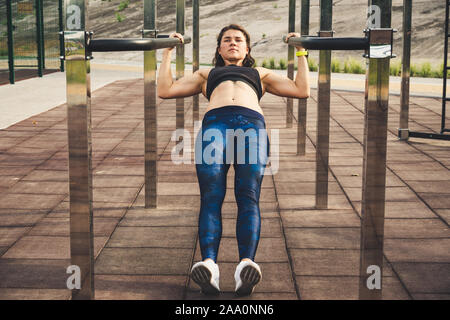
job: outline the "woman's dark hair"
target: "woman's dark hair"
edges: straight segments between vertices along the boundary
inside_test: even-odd
[[[250,37],[247,31],[242,27],[236,24],[230,24],[222,29],[219,34],[217,38],[217,46],[215,54],[215,56],[212,62],[215,67],[225,66],[225,63],[223,59],[219,53],[219,49],[223,36],[225,32],[231,29],[241,31],[244,35],[246,39],[247,46],[249,50],[248,53],[242,63],[243,67],[253,67],[255,63],[255,59],[250,55],[251,50],[250,43]]]

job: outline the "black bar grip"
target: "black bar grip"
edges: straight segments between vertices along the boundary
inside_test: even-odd
[[[131,51],[145,51],[166,48],[173,47],[180,44],[180,40],[177,38],[170,38],[151,38],[121,39],[93,39],[88,42],[87,49],[90,52],[108,52]],[[187,44],[191,42],[191,38],[187,35],[184,39],[184,44]]]
[[[307,36],[303,37],[292,37],[288,39],[288,44],[292,46],[299,45],[306,49],[313,50],[365,50],[369,48],[369,40],[367,37],[361,38],[356,38],[346,37],[342,38],[324,37],[316,37]],[[283,41],[286,42],[286,36],[283,36]]]

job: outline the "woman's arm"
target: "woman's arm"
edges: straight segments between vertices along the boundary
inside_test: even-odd
[[[281,76],[271,71],[266,69],[266,74],[262,80],[265,87],[266,91],[279,96],[297,98],[307,98],[310,96],[309,75],[309,69],[307,60],[305,56],[298,56],[298,68],[296,76],[295,81],[292,80],[284,76]],[[300,37],[299,33],[288,33],[287,39],[293,36]],[[297,47],[297,51],[304,51],[305,49],[301,47]]]
[[[162,61],[158,74],[157,85],[157,93],[159,97],[165,99],[186,97],[195,95],[202,92],[202,86],[205,80],[200,69],[191,75],[185,76],[175,81],[173,81],[171,69],[171,55],[174,47],[164,49]],[[182,35],[177,33],[173,33],[169,36],[181,39],[184,44]]]

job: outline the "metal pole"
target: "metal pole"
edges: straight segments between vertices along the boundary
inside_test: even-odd
[[[306,129],[307,107],[307,99],[298,99],[298,111],[297,134],[297,155],[301,156],[305,155],[306,149]],[[309,35],[309,24],[310,4],[310,0],[302,0],[301,5],[301,17],[300,19],[301,23],[300,30],[301,35]]]
[[[287,78],[294,80],[294,66],[295,48],[291,46],[288,46],[288,55]],[[288,28],[288,32],[295,32],[295,18],[296,0],[289,0],[289,13]],[[286,113],[286,127],[288,128],[292,127],[293,123],[293,98],[287,98]]]
[[[184,36],[185,30],[185,0],[176,0],[176,31]],[[184,56],[185,50],[183,45],[181,45],[176,47],[176,79],[179,79],[184,76],[184,72],[185,66]],[[176,129],[184,129],[184,98],[176,98]],[[182,140],[181,137],[178,141]]]
[[[8,41],[8,53],[9,75],[9,80],[11,84],[15,84],[14,56],[14,38],[13,34],[14,30],[12,22],[12,10],[11,1],[6,1],[7,15],[7,19]]]
[[[402,77],[400,99],[400,114],[399,131],[398,135],[401,140],[407,140],[409,136],[409,105],[410,83],[410,66],[411,44],[411,31],[412,9],[412,0],[403,0],[403,46],[402,69]]]
[[[64,29],[63,9],[63,0],[58,0],[58,4],[59,22],[59,30],[61,33]],[[64,37],[60,32],[60,56],[64,56]],[[65,60],[61,59],[60,64],[60,71],[63,72],[64,72],[64,61]]]
[[[44,71],[46,67],[45,64],[45,34],[44,15],[44,0],[40,0],[41,4],[40,5],[40,15],[41,35],[41,56],[42,64],[42,68]]]
[[[41,0],[35,0],[36,14],[36,32],[37,52],[38,72],[38,76],[42,78],[43,72],[43,56],[42,58],[43,53],[42,48],[43,48],[42,43],[42,31],[43,25],[41,24],[42,20],[41,18],[42,10],[42,4]]]
[[[94,265],[93,232],[92,185],[91,158],[92,149],[91,144],[91,108],[90,75],[90,64],[87,58],[91,54],[86,49],[86,28],[88,28],[88,16],[87,12],[88,0],[65,0],[65,48],[67,92],[69,171],[70,213],[70,242],[71,264],[79,267],[81,272],[81,289],[72,289],[72,300],[94,299]]]
[[[155,49],[150,51],[144,51],[144,120],[145,142],[145,208],[157,208],[157,139],[157,119],[156,96],[156,72],[157,68],[156,53]],[[144,38],[148,34],[145,31],[154,31],[152,37],[156,36],[157,0],[144,0]]]
[[[387,131],[389,88],[389,71],[390,57],[383,57],[377,58],[369,57],[366,84],[364,146],[361,217],[360,268],[359,299],[382,299],[383,241],[384,235],[386,165]],[[381,28],[391,28],[391,11],[392,5],[391,1],[381,0],[371,0],[369,5],[375,5],[380,8],[381,22]],[[372,30],[370,37],[371,41],[370,46],[376,46],[382,43],[392,43],[392,31],[380,30]],[[370,286],[369,280],[375,267],[377,271],[374,277],[378,278],[379,287]]]
[[[328,174],[329,152],[330,101],[331,56],[331,50],[321,50],[319,54],[318,99],[317,122],[316,157],[316,208],[325,210],[328,206]],[[320,21],[320,28],[319,37],[332,37],[332,0],[320,0],[320,7],[321,12]]]
[[[446,9],[445,28],[444,53],[444,57],[443,80],[443,91],[442,104],[441,125],[441,129],[440,133],[444,135],[444,132],[448,132],[445,127],[446,112],[447,90],[446,86],[447,86],[448,64],[448,48],[449,26],[448,27],[449,20],[449,7],[450,5],[449,0],[446,0]]]
[[[199,0],[193,0],[193,57],[193,64],[192,62],[193,69],[193,73],[199,70],[199,18],[200,20],[199,11]],[[199,94],[193,96],[193,124],[195,121],[199,121]]]

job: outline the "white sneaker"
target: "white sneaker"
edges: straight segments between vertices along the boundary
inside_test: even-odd
[[[219,269],[217,264],[213,260],[209,259],[208,260],[199,262],[194,265],[191,271],[191,278],[201,287],[201,291],[205,294],[219,294],[220,290],[219,285]]]
[[[241,261],[236,268],[235,275],[236,286],[235,290],[236,294],[240,296],[249,295],[253,292],[254,287],[259,283],[262,277],[261,269],[255,262],[251,261]]]

